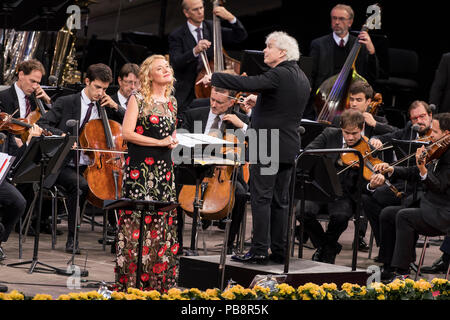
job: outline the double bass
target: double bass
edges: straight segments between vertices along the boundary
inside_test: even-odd
[[[317,122],[332,123],[334,117],[343,111],[348,106],[348,90],[351,84],[357,81],[362,81],[367,82],[367,80],[357,73],[355,66],[356,60],[361,49],[361,45],[358,40],[356,40],[339,74],[329,78],[322,83],[318,89],[314,98],[314,104],[315,110],[318,115]],[[367,31],[371,29],[379,28],[378,24],[374,21],[374,16],[370,16],[360,31]],[[379,14],[380,8],[376,5],[370,6],[378,10],[378,16],[375,18],[379,19]]]
[[[234,59],[227,55],[223,48],[222,41],[222,35],[220,18],[213,13],[213,45],[214,53],[213,60],[208,61],[207,58],[206,52],[201,53],[203,57],[204,68],[199,72],[196,79],[195,92],[196,98],[210,98],[211,88],[210,86],[205,87],[202,83],[198,83],[206,74],[212,71],[215,72],[220,72],[226,70],[233,70],[235,74],[239,74],[240,70],[240,62]],[[212,0],[213,7],[222,6],[224,1],[216,0]]]
[[[96,102],[100,115],[100,119],[90,120],[85,126],[80,136],[80,143],[81,147],[92,151],[85,152],[90,157],[91,163],[85,171],[84,174],[89,186],[89,192],[87,198],[95,207],[103,208],[103,200],[118,199],[121,193],[124,162],[124,153],[126,149],[126,144],[122,136],[122,129],[119,123],[108,118],[105,108],[100,106]]]

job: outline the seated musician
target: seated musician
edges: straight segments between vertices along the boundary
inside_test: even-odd
[[[210,106],[191,109],[185,112],[184,119],[181,127],[192,133],[201,133],[208,134],[215,129],[223,132],[227,129],[241,129],[245,132],[249,121],[247,116],[239,112],[232,110],[235,100],[232,98],[236,95],[235,91],[216,87],[212,87],[210,99]],[[232,213],[230,231],[228,242],[228,252],[231,253],[234,241],[238,233],[241,221],[245,212],[246,196],[248,189],[247,183],[243,180],[242,170],[240,170],[236,183],[235,202]],[[199,128],[202,132],[196,132]]]
[[[33,118],[28,120],[32,122],[37,120],[37,116],[33,114],[37,108],[36,101],[33,96],[43,101],[47,109],[51,108],[51,99],[41,87],[40,83],[45,73],[45,69],[42,63],[35,59],[31,59],[19,63],[17,71],[17,80],[7,89],[0,91],[0,110],[9,114],[16,118]],[[33,184],[21,184],[17,186],[27,200],[27,206],[26,211],[30,207],[34,196]],[[50,221],[47,218],[49,214],[47,210],[42,216],[41,223],[41,231],[51,233]],[[32,226],[29,230],[33,230]]]
[[[449,201],[450,193],[450,151],[447,147],[435,147],[444,152],[439,156],[428,158],[432,161],[426,161],[425,156],[432,154],[434,148],[427,147],[430,152],[423,146],[416,151],[416,166],[406,167],[392,166],[381,164],[376,166],[380,171],[384,171],[393,176],[398,176],[410,180],[420,180],[424,187],[423,195],[419,195],[418,200],[410,205],[392,206],[382,209],[380,217],[380,229],[381,239],[379,255],[380,261],[384,263],[384,269],[381,276],[383,280],[391,281],[396,277],[406,277],[409,273],[409,264],[415,260],[415,245],[418,234],[429,236],[450,235],[450,205]],[[446,136],[448,141],[450,132],[450,112],[433,115],[431,141],[434,142]]]
[[[65,134],[76,135],[76,127],[69,127],[68,120],[78,120],[79,130],[80,136],[89,120],[100,119],[100,108],[106,107],[108,117],[117,112],[118,105],[106,94],[106,90],[112,81],[112,72],[110,68],[102,63],[91,65],[88,67],[85,80],[85,88],[79,93],[63,96],[57,99],[51,110],[41,117],[38,122],[43,128],[60,135]],[[77,163],[76,152],[72,150],[67,157],[66,164],[62,169],[55,183],[65,188],[67,194],[68,218],[68,235],[66,245],[66,252],[72,253],[74,247],[77,254],[81,253],[78,246],[78,241],[74,241],[75,220],[77,209],[77,177],[75,165]],[[83,176],[83,173],[89,163],[85,154],[81,152],[79,162],[80,166],[79,170],[80,174],[79,179],[80,194],[79,203],[81,213],[89,188],[87,182]]]
[[[5,178],[0,185],[0,234],[0,261],[6,259],[6,255],[1,245],[8,240],[10,234],[15,225],[23,214],[25,213],[26,207],[26,200],[19,190]],[[6,138],[4,139],[2,149],[4,152],[16,157],[14,161],[15,163],[21,158],[24,153],[26,148],[32,137],[41,136],[42,130],[37,124],[30,128],[28,138],[25,144],[22,144],[22,141],[9,133],[5,134]]]
[[[338,242],[339,237],[346,229],[349,221],[354,215],[354,209],[357,199],[354,198],[357,193],[357,188],[358,170],[355,168],[351,168],[339,175],[339,179],[342,186],[343,195],[331,203],[323,203],[311,201],[305,201],[304,229],[310,237],[312,242],[317,249],[313,256],[313,260],[328,263],[334,264],[336,255],[340,252],[342,247]],[[328,149],[351,148],[356,146],[361,142],[365,119],[360,111],[349,109],[341,113],[341,128],[328,127],[306,147],[307,150],[320,149]],[[317,215],[321,210],[325,210],[329,214],[330,218],[326,232],[317,219]],[[339,154],[334,153],[326,156],[332,159],[338,172],[342,169],[346,167],[343,163]],[[373,175],[373,183],[383,178],[380,174]],[[367,189],[365,184],[362,191]]]
[[[374,92],[369,83],[362,81],[356,81],[350,85],[348,94],[349,102],[349,108],[352,109],[359,110],[363,114],[365,121],[364,136],[371,138],[372,136],[381,135],[394,131],[398,129],[388,124],[387,118],[378,115],[374,115],[367,110],[369,110],[374,97]],[[340,117],[336,116],[333,121],[333,125],[339,126],[339,121]]]
[[[369,142],[375,147],[379,148],[384,144],[391,143],[392,139],[405,140],[417,139],[426,135],[431,132],[432,118],[432,111],[428,104],[422,101],[414,101],[410,106],[408,111],[410,120],[405,127],[383,135],[372,137]],[[374,234],[374,237],[377,245],[380,245],[380,235],[379,218],[381,210],[386,206],[401,205],[401,199],[397,197],[385,186],[377,188],[371,195],[363,195],[363,204],[364,212],[368,219]],[[407,182],[405,189],[405,180],[394,177],[394,179],[389,179],[393,184],[404,192],[403,198],[407,199],[409,195],[413,194],[416,185]],[[412,129],[416,126],[417,133]]]
[[[126,109],[129,98],[134,90],[139,90],[140,84],[138,77],[139,75],[139,65],[132,63],[127,63],[122,66],[119,72],[118,79],[119,88],[117,92],[111,95],[111,99],[118,104],[118,108],[117,117],[112,119],[122,124]]]

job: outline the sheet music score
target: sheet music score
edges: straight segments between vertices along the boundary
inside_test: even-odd
[[[4,153],[0,152],[0,184],[2,183],[6,176],[15,158],[14,156],[11,156],[6,153]]]
[[[186,133],[177,133],[177,135],[176,136],[180,145],[192,148],[196,145],[209,144],[224,144],[233,145],[233,142],[232,142],[214,137],[209,135],[204,134]]]

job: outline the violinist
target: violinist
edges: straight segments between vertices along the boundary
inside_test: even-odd
[[[391,281],[396,277],[406,277],[409,273],[409,264],[415,260],[415,245],[418,234],[429,236],[450,235],[450,205],[449,201],[450,193],[450,153],[448,140],[443,146],[425,147],[423,146],[416,151],[416,167],[393,167],[385,164],[376,166],[378,170],[386,172],[393,177],[399,176],[404,179],[421,181],[424,187],[423,195],[419,195],[418,201],[408,206],[391,206],[383,209],[380,216],[380,222],[381,242],[379,254],[380,261],[384,263],[384,269],[381,276],[382,280]],[[447,138],[450,133],[450,113],[442,113],[433,116],[432,124],[431,143],[443,138]],[[443,153],[437,158],[433,155]]]
[[[112,72],[110,68],[102,63],[94,64],[89,66],[86,73],[86,77],[84,81],[86,86],[80,93],[76,93],[58,98],[51,109],[39,119],[38,124],[57,135],[68,134],[75,136],[77,132],[76,127],[68,127],[67,120],[78,120],[79,131],[80,135],[88,120],[99,119],[99,108],[105,107],[108,114],[114,115],[118,109],[118,104],[113,101],[105,92],[112,81]],[[66,245],[66,252],[72,253],[74,245],[76,254],[80,253],[77,241],[74,241],[75,220],[77,209],[77,174],[75,165],[77,162],[75,151],[71,151],[66,159],[66,164],[62,169],[55,183],[64,188],[67,194],[68,218],[68,235]],[[80,168],[80,174],[79,178],[80,194],[79,202],[82,209],[89,187],[85,179],[82,175],[88,164],[88,158],[82,152],[79,160]]]
[[[353,23],[354,15],[353,9],[349,5],[337,4],[331,11],[331,23],[332,33],[315,39],[311,42],[309,55],[313,58],[313,64],[311,84],[312,89],[311,93],[314,95],[323,82],[330,77],[340,72],[349,53],[355,41],[359,41],[363,45],[356,61],[356,69],[360,75],[366,79],[369,83],[373,83],[378,77],[379,63],[375,52],[375,48],[368,33],[364,31],[356,37],[350,34],[349,31]],[[315,118],[311,100],[310,104],[305,112],[305,116],[314,120]]]
[[[51,99],[40,86],[41,79],[45,74],[45,69],[41,62],[35,59],[32,59],[21,62],[18,66],[18,71],[17,80],[10,88],[0,92],[0,110],[9,114],[14,114],[14,118],[27,118],[37,107],[34,99],[32,99],[32,94],[34,93],[37,99],[42,99],[47,106],[47,108],[51,108]],[[19,108],[19,112],[15,111]]]
[[[336,255],[341,251],[342,247],[338,242],[339,237],[346,229],[349,221],[354,215],[354,209],[357,201],[354,197],[356,190],[358,175],[358,170],[351,168],[339,174],[339,180],[343,190],[343,195],[335,201],[331,203],[323,203],[311,201],[305,201],[304,229],[310,237],[312,242],[317,249],[312,258],[313,260],[328,263],[334,264]],[[330,149],[351,148],[356,146],[361,143],[365,120],[361,112],[352,109],[348,109],[341,114],[340,122],[340,128],[328,127],[306,147],[307,150],[320,149]],[[324,210],[331,216],[325,232],[316,217],[319,212]],[[337,153],[326,155],[333,161],[338,172],[342,169],[346,167]],[[380,181],[384,177],[380,174],[374,174],[369,185]],[[364,186],[362,191],[367,193],[367,186]]]
[[[206,51],[209,60],[213,55],[213,24],[211,20],[204,20],[204,5],[203,0],[183,0],[181,5],[183,13],[187,20],[184,24],[173,31],[168,38],[170,63],[174,70],[176,80],[175,91],[175,95],[178,102],[179,109],[178,113],[180,114],[189,108],[190,105],[195,98],[195,84],[197,75],[204,67],[199,52]],[[247,32],[241,22],[223,6],[217,6],[212,13],[223,19],[221,31],[223,44],[225,45],[242,43],[247,37]]]
[[[122,66],[119,72],[118,79],[119,88],[116,93],[112,94],[111,97],[118,105],[118,109],[119,109],[117,113],[118,117],[113,119],[121,124],[125,113],[129,97],[131,96],[132,92],[140,89],[140,83],[138,78],[139,70],[139,65],[132,63],[127,63]]]
[[[212,87],[209,107],[201,107],[192,109],[185,112],[185,121],[183,121],[182,127],[192,133],[203,133],[207,134],[212,131],[217,130],[223,131],[227,129],[231,129],[235,130],[240,129],[245,133],[249,120],[247,116],[239,112],[232,110],[235,103],[233,98],[236,94],[236,91],[216,87]],[[240,169],[238,175],[236,183],[235,200],[231,218],[232,219],[228,241],[228,253],[232,253],[233,243],[239,231],[240,223],[243,217],[245,210],[246,198],[246,194],[248,190],[248,186],[243,178],[242,169]],[[211,220],[202,220],[203,228],[209,225]],[[196,129],[201,129],[197,132]]]
[[[0,185],[0,202],[1,206],[0,213],[0,261],[6,259],[6,254],[1,245],[7,241],[12,230],[20,218],[26,211],[27,202],[23,194],[12,184],[11,184],[6,177]],[[37,125],[33,125],[29,132],[28,140],[23,145],[21,140],[14,137],[14,135],[8,132],[4,135],[7,137],[3,140],[2,151],[8,154],[16,157],[17,158],[13,161],[17,163],[24,153],[26,148],[31,140],[32,137],[37,137],[41,135],[42,131]],[[22,145],[19,147],[18,143]]]

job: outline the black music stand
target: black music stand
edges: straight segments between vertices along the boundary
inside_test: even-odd
[[[140,289],[141,274],[142,270],[142,261],[143,239],[144,228],[145,220],[146,212],[155,211],[160,211],[164,212],[173,210],[179,205],[178,203],[159,201],[139,200],[124,198],[116,200],[105,200],[103,209],[106,210],[114,209],[125,210],[141,211],[145,213],[140,215],[140,230],[138,242],[138,261],[136,277],[136,288]]]
[[[290,187],[288,231],[288,238],[286,251],[284,273],[288,273],[289,269],[289,259],[293,241],[292,239],[294,224],[294,199],[300,200],[300,229],[299,258],[302,258],[303,248],[304,216],[304,204],[305,200],[327,202],[331,202],[343,194],[340,183],[338,179],[336,169],[332,160],[324,155],[336,153],[356,153],[361,164],[364,161],[360,152],[354,149],[317,149],[315,150],[301,150],[294,163],[294,168],[292,174]],[[352,262],[352,271],[356,270],[356,263],[358,248],[358,237],[359,223],[361,215],[361,196],[363,173],[362,165],[359,169],[357,202],[357,206],[355,214],[355,227],[353,257]]]
[[[59,272],[60,269],[38,261],[39,240],[40,232],[40,226],[43,198],[43,189],[54,184],[65,158],[71,147],[69,136],[61,137],[57,136],[44,137],[33,137],[23,156],[12,170],[13,179],[12,180],[13,183],[26,183],[39,182],[39,203],[36,224],[33,256],[32,260],[6,265],[12,267],[31,263],[28,273],[35,271]],[[36,265],[41,265],[48,268],[40,268]]]
[[[426,146],[429,145],[429,142],[426,142],[414,140],[404,140],[392,139],[392,141],[391,142],[394,148],[394,151],[396,155],[399,160],[404,158],[408,156],[408,155],[415,154],[416,150],[422,146]],[[408,166],[415,165],[416,161],[414,156],[413,156],[406,161],[401,163],[402,166]]]
[[[301,135],[301,148],[303,149],[319,135],[326,128],[330,126],[328,124],[316,121],[307,120],[303,119],[300,124],[305,130],[304,134]]]

